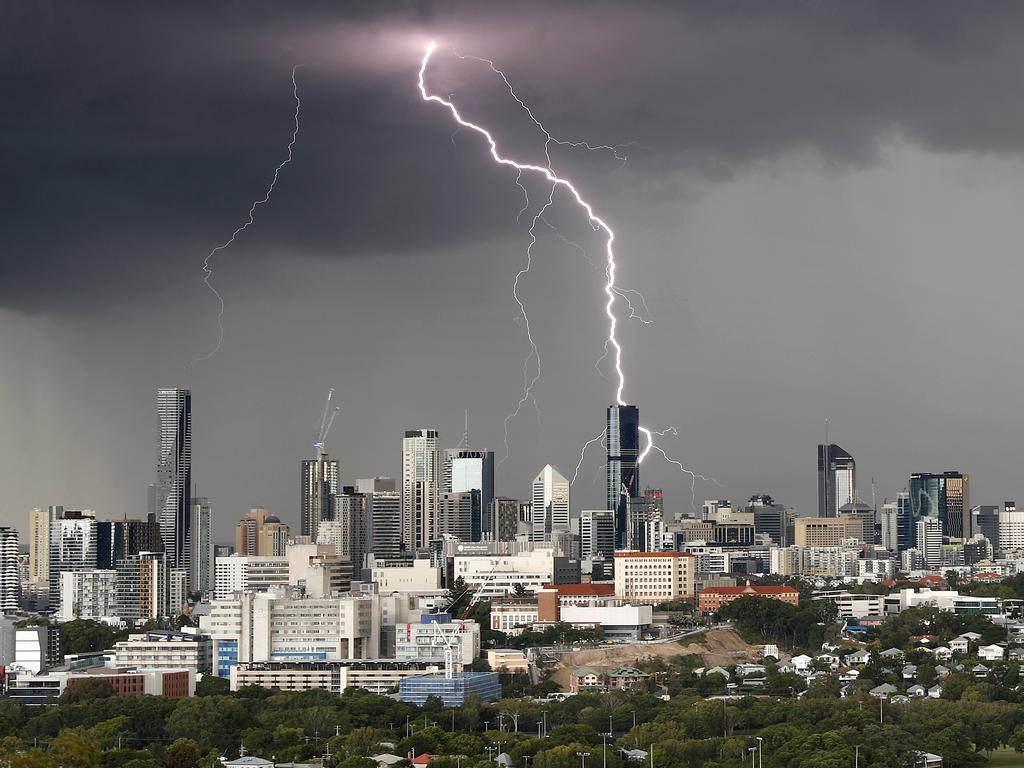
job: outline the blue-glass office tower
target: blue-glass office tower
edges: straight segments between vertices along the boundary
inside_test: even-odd
[[[627,541],[628,515],[629,500],[640,496],[639,471],[638,461],[640,442],[638,407],[633,405],[612,405],[607,408],[607,509],[615,511],[616,547],[624,547]]]

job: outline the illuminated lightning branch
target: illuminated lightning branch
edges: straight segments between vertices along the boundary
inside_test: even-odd
[[[223,316],[225,311],[225,303],[223,297],[211,284],[213,269],[210,261],[216,254],[232,245],[238,235],[254,223],[255,212],[258,207],[268,203],[281,171],[293,160],[293,150],[296,143],[299,130],[299,116],[301,104],[297,86],[296,73],[300,65],[296,65],[292,68],[291,77],[295,104],[294,117],[294,126],[291,139],[287,146],[287,156],[275,169],[270,183],[263,197],[252,203],[246,221],[233,232],[227,241],[213,249],[204,259],[202,269],[204,275],[203,282],[216,298],[219,305],[217,320],[219,332],[215,347],[207,354],[192,360],[186,367],[191,367],[197,363],[211,359],[220,350],[224,336]]]
[[[587,448],[594,443],[602,440],[606,434],[608,428],[606,428],[585,443],[581,451],[579,459],[574,471],[572,479],[570,482],[570,487],[575,484],[577,478],[582,465]]]
[[[453,103],[438,95],[429,93],[425,84],[425,73],[436,46],[432,41],[428,46],[419,69],[418,85],[422,98],[426,101],[442,104],[462,127],[476,132],[486,139],[492,159],[498,164],[513,168],[520,172],[529,172],[543,177],[554,187],[563,187],[584,211],[592,228],[605,234],[607,270],[604,289],[607,299],[605,310],[609,323],[608,342],[614,352],[614,362],[617,379],[615,396],[617,404],[626,405],[623,396],[625,378],[622,366],[622,348],[616,336],[617,320],[614,310],[617,296],[615,278],[617,264],[614,251],[614,232],[606,222],[596,214],[591,204],[585,200],[575,186],[568,180],[558,175],[549,167],[513,160],[500,154],[496,141],[488,130],[477,124],[465,119]]]
[[[678,429],[671,427],[658,431],[654,431],[646,427],[640,426],[639,430],[646,438],[646,443],[638,458],[638,464],[642,463],[651,450],[657,451],[669,463],[675,466],[682,472],[690,476],[691,480],[691,506],[695,512],[697,507],[695,503],[696,491],[695,487],[697,479],[712,483],[719,487],[724,487],[716,480],[687,468],[679,461],[670,457],[662,448],[654,444],[653,435],[663,436],[667,434],[678,435]]]

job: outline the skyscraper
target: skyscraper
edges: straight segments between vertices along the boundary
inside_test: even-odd
[[[407,551],[428,546],[436,535],[438,501],[442,480],[442,464],[438,430],[431,429],[406,430],[403,440],[402,507],[403,542]]]
[[[583,510],[579,516],[580,556],[581,560],[609,559],[613,558],[615,547],[614,514],[613,510]]]
[[[548,463],[534,479],[532,487],[531,540],[536,541],[550,541],[554,532],[568,532],[570,527],[570,493],[569,482],[556,467]]]
[[[338,460],[333,460],[324,452],[320,451],[315,459],[309,459],[301,461],[301,488],[300,535],[309,536],[314,540],[317,535],[320,522],[333,519],[332,500],[339,492],[340,465]]]
[[[942,536],[967,539],[971,536],[971,521],[969,499],[969,478],[967,474],[955,471],[948,471],[940,474],[926,473],[913,473],[910,478],[910,500],[914,520],[924,517],[938,518],[942,524]]]
[[[395,479],[387,477],[377,477],[357,480],[356,489],[367,498],[368,548],[379,558],[394,557],[401,553],[403,543],[402,534],[402,512],[401,495],[396,489]]]
[[[916,523],[916,547],[920,552],[924,559],[926,566],[930,568],[939,567],[942,544],[942,523],[937,517],[927,516],[918,519]]]
[[[49,567],[49,545],[51,522],[63,516],[63,506],[50,506],[45,510],[37,508],[30,511],[29,532],[29,581],[39,585],[48,583]]]
[[[17,529],[10,527],[0,527],[0,611],[7,613],[18,611],[20,606],[21,588],[21,583],[19,561],[19,535]]]
[[[627,516],[630,499],[639,498],[639,415],[637,406],[616,404],[607,407],[607,508],[615,511],[617,546],[624,546],[628,537],[628,525]]]
[[[340,494],[334,497],[333,501],[335,516],[333,523],[336,527],[334,536],[337,555],[351,559],[354,574],[358,577],[362,570],[366,553],[369,551],[369,500],[366,494],[361,493],[351,486],[345,486]],[[317,543],[325,543],[318,536]]]
[[[168,566],[185,569],[189,567],[189,534],[191,523],[192,449],[191,395],[189,389],[161,388],[158,393],[159,445],[156,491],[157,515]]]
[[[450,449],[445,452],[444,471],[445,480],[443,490],[450,493],[464,493],[477,491],[478,508],[474,508],[472,516],[472,541],[479,541],[488,533],[491,522],[487,512],[494,497],[494,455],[491,450]]]
[[[756,494],[750,498],[748,509],[753,512],[753,518],[754,532],[766,534],[770,536],[775,546],[782,547],[787,547],[792,544],[788,513],[784,506],[776,503],[770,495],[764,494]]]
[[[834,443],[818,444],[818,517],[835,517],[842,506],[856,500],[856,463],[850,454]]]
[[[479,519],[479,490],[473,490],[464,492],[448,492],[440,494],[438,505],[438,515],[437,532],[439,536],[444,535],[452,536],[463,542],[479,541],[479,525],[474,525],[474,521]]]
[[[211,533],[212,521],[212,510],[208,497],[194,497],[191,501],[190,550],[190,564],[188,589],[193,592],[208,593],[213,587],[213,546]]]
[[[971,530],[974,535],[981,534],[987,539],[995,550],[999,550],[1002,546],[1000,538],[1000,508],[996,505],[979,505],[971,508],[972,523]],[[1009,508],[1010,503],[1008,502],[1005,508]]]

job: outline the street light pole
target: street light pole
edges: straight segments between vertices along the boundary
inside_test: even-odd
[[[861,745],[855,745],[855,768],[859,768],[859,746]]]
[[[759,736],[755,738],[757,739],[758,756],[758,768],[762,768],[762,748],[763,738]]]
[[[751,758],[751,768],[755,768],[755,759],[756,747],[749,747],[748,750],[750,754]]]
[[[590,752],[578,751],[576,755],[581,757],[581,768],[586,768],[586,758],[591,754]]]

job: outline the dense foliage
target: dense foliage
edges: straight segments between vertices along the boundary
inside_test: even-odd
[[[731,622],[745,639],[753,643],[775,643],[784,648],[819,649],[824,641],[834,634],[834,623],[837,615],[835,603],[825,600],[819,601],[807,600],[796,606],[766,597],[753,596],[739,598],[724,606],[719,612],[720,617]]]

